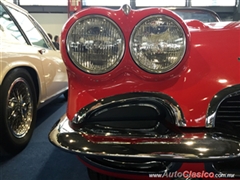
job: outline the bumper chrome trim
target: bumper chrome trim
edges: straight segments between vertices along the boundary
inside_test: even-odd
[[[71,128],[69,124],[69,120],[65,114],[51,131],[49,135],[49,140],[56,146],[73,153],[78,153],[85,156],[118,157],[133,158],[164,159],[164,160],[197,161],[217,160],[230,159],[240,157],[240,140],[233,136],[228,135],[224,135],[224,133],[211,132],[195,133],[185,133],[178,135],[168,135],[160,138],[158,137],[141,137],[134,138],[134,137],[104,136],[98,136],[98,134],[88,134],[82,129],[76,131]]]
[[[186,127],[186,121],[180,108],[176,101],[171,97],[167,95],[162,93],[146,92],[135,92],[131,93],[121,94],[101,99],[97,101],[93,102],[88,105],[84,107],[77,113],[76,114],[73,120],[74,124],[84,124],[84,123],[89,121],[89,117],[93,116],[97,116],[102,113],[110,111],[114,108],[118,108],[127,107],[137,106],[139,107],[143,106],[147,107],[148,106],[157,111],[160,111],[161,107],[164,107],[165,110],[167,110],[174,120],[174,124],[179,127]],[[161,114],[160,112],[158,113]]]

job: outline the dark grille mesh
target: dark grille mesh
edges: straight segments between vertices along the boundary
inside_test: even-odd
[[[221,122],[225,123],[227,122],[232,124],[239,129],[240,129],[240,95],[236,96],[234,96],[226,99],[223,101],[218,109],[216,119],[216,123]]]

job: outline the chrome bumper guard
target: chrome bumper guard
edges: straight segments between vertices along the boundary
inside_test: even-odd
[[[69,125],[70,121],[65,114],[55,125],[49,135],[49,141],[58,147],[73,153],[77,153],[83,156],[106,157],[117,158],[121,157],[128,158],[156,159],[176,161],[202,161],[225,160],[240,157],[240,139],[234,136],[223,134],[225,133],[208,131],[199,133],[200,132],[187,132],[180,134],[164,135],[161,137],[134,137],[125,135],[123,136],[108,136],[107,134],[104,136],[89,133],[82,128],[76,131]]]

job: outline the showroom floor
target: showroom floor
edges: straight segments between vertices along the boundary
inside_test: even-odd
[[[61,96],[53,102],[38,111],[37,125],[33,135],[33,137],[26,149],[25,149],[19,154],[13,157],[8,156],[0,149],[0,180],[88,180],[87,172],[85,166],[82,165],[74,154],[67,153],[57,148],[51,144],[48,140],[48,134],[54,123],[65,113],[66,109],[66,103],[63,97]]]

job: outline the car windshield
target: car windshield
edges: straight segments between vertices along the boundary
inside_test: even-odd
[[[103,1],[89,0],[83,0],[82,3],[82,8],[84,8],[94,6],[99,6],[103,7],[116,8],[114,9],[120,8],[121,5],[126,4],[130,4],[132,9],[137,9],[151,7],[161,7],[172,10],[173,11],[178,14],[181,18],[185,20],[194,19],[204,22],[204,23],[209,22],[216,22],[220,21],[220,16],[219,18],[218,14],[211,10],[202,8],[182,7],[185,6],[185,0],[180,1],[180,0],[165,1],[159,2],[161,1],[150,1],[146,3],[145,1],[141,0],[135,0],[131,1],[127,0],[122,0],[121,2],[117,1],[101,0]]]
[[[218,17],[216,17],[216,15],[207,11],[203,10],[187,10],[181,9],[181,10],[176,9],[176,10],[173,11],[178,14],[181,18],[185,20],[192,19],[196,19],[203,22],[215,22],[219,21]]]

